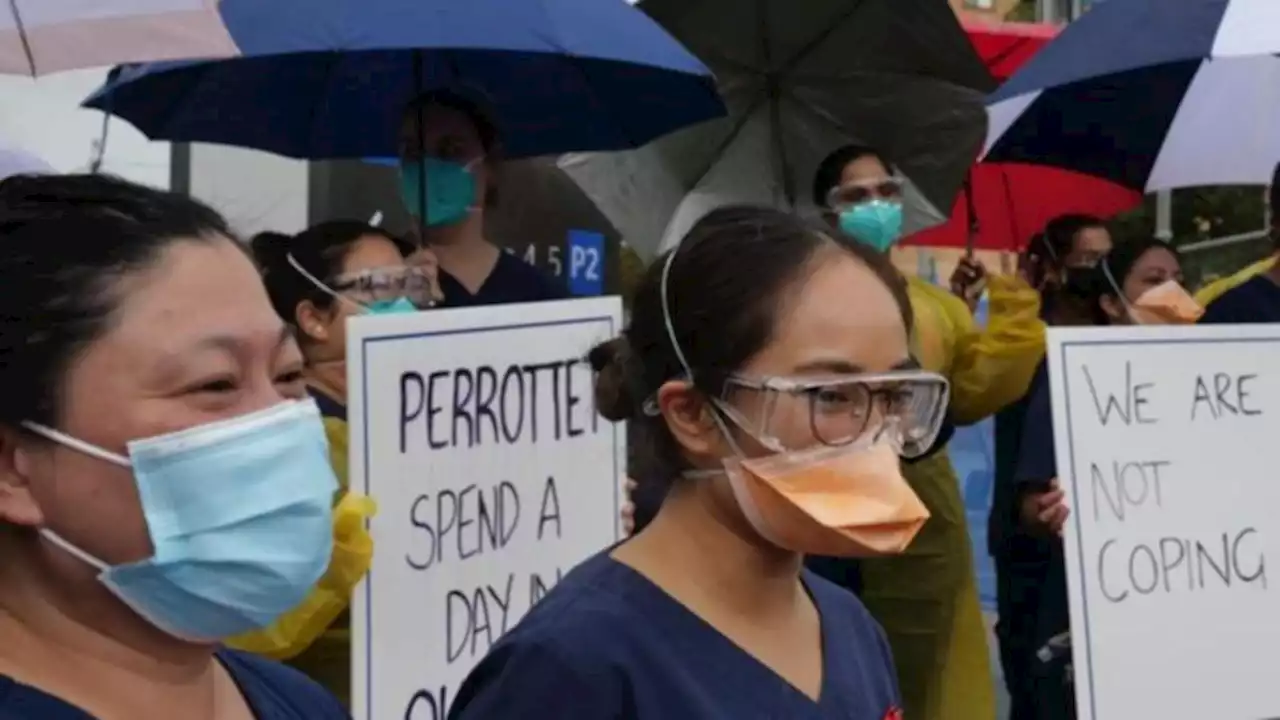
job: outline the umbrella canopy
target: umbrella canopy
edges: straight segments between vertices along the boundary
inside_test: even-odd
[[[811,185],[818,164],[828,153],[849,142],[874,146],[896,162],[918,193],[908,197],[908,220],[921,227],[943,219],[937,208],[949,208],[980,143],[986,122],[980,94],[994,85],[947,5],[929,0],[808,0],[801,4],[769,0],[745,3],[728,0],[646,0],[639,6],[714,69],[730,113],[727,118],[689,128],[632,153],[563,157],[560,164],[580,184],[642,256],[650,257],[679,238],[707,211],[725,203],[749,202],[812,210]]]
[[[222,14],[244,57],[220,61],[166,63],[126,67],[85,103],[127,119],[151,139],[222,143],[306,159],[396,156],[401,114],[413,98],[431,89],[463,87],[482,98],[500,129],[505,155],[518,157],[571,151],[635,147],[674,129],[724,113],[708,70],[652,21],[626,3],[597,0],[363,0],[223,0]]]
[[[1267,0],[1110,0],[1096,5],[1033,58],[989,99],[990,126],[985,159],[1053,165],[1106,178],[1135,190],[1146,191],[1215,184],[1266,184],[1280,155],[1280,46],[1280,2]]]
[[[962,26],[985,66],[996,80],[1003,82],[1059,33],[1060,27],[1045,23],[1033,23],[1011,22],[996,23],[973,21],[965,21]]]
[[[0,73],[36,76],[59,71],[134,62],[200,57],[225,57],[235,55],[238,51],[218,11],[218,0],[4,0],[0,5]]]
[[[1096,177],[1050,167],[1008,163],[983,162],[974,166],[947,222],[904,238],[901,244],[935,247],[962,247],[983,250],[1020,251],[1034,233],[1041,231],[1052,218],[1068,213],[1080,213],[1106,218],[1135,207],[1142,201],[1141,193]]]
[[[47,162],[33,154],[20,149],[0,145],[0,181],[13,175],[28,174],[47,174],[56,172]]]
[[[1056,216],[1067,213],[1081,213],[1105,218],[1136,206],[1141,200],[1140,193],[1100,178],[1050,167],[1013,163],[984,162],[974,165],[947,222],[904,238],[903,245],[1013,251],[1020,250],[1029,238]],[[1002,79],[1011,75],[1056,35],[1058,27],[1024,23],[965,23],[965,30],[992,75]]]

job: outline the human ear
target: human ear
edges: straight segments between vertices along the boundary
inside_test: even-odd
[[[6,427],[0,429],[0,521],[19,526],[38,527],[44,524],[43,513],[31,491],[31,479],[36,463],[30,442],[21,431]]]

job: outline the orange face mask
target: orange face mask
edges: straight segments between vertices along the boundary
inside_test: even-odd
[[[1139,324],[1162,325],[1195,324],[1204,313],[1204,309],[1180,284],[1173,280],[1168,280],[1146,291],[1133,302],[1131,311],[1134,321]]]
[[[845,557],[864,557],[902,553],[930,515],[901,473],[899,456],[890,443],[881,442],[868,446],[827,447],[796,453],[783,453],[756,459],[737,459],[726,462],[727,473],[738,503],[757,532],[776,546],[801,553]]]

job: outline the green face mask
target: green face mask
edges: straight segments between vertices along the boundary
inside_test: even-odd
[[[841,230],[858,241],[880,252],[888,251],[901,237],[903,224],[903,211],[901,202],[877,199],[858,204],[841,211],[839,215],[839,222]]]
[[[455,224],[466,218],[476,201],[477,192],[475,176],[467,166],[453,162],[429,157],[418,160],[404,160],[400,167],[402,199],[411,215],[420,218],[429,226],[439,226]],[[425,195],[426,213],[421,212],[424,195],[422,187],[424,176],[426,183]]]

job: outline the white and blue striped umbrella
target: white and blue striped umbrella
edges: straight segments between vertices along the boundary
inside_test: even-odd
[[[66,70],[113,65],[121,63],[196,58],[234,57],[238,51],[218,11],[219,0],[0,0],[0,73],[36,76]]]
[[[1069,26],[988,99],[989,129],[985,160],[1050,165],[1102,177],[1140,191],[1221,184],[1267,184],[1280,152],[1280,0],[1106,0]]]

